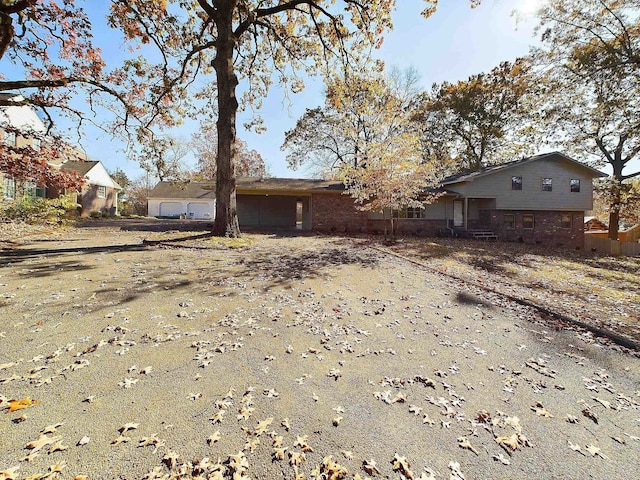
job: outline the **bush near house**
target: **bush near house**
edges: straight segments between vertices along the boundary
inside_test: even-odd
[[[0,203],[0,219],[4,221],[19,221],[31,224],[50,224],[59,225],[77,219],[79,206],[73,195],[64,195],[55,199],[48,199],[37,197],[25,197],[10,201],[4,201]]]

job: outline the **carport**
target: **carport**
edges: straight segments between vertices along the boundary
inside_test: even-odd
[[[301,197],[300,193],[287,195],[283,194],[271,194],[247,193],[243,194],[237,193],[237,205],[238,217],[241,228],[280,229],[302,229],[307,230],[311,228],[311,198],[310,193]]]

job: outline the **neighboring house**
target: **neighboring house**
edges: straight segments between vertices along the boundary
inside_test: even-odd
[[[570,246],[582,248],[584,244],[584,212],[592,209],[593,197],[593,178],[604,174],[556,151],[445,178],[439,185],[440,197],[432,204],[427,204],[420,208],[408,208],[395,213],[397,233],[430,236],[446,234],[464,235],[477,230],[488,231],[502,240]],[[344,184],[334,181],[270,178],[238,178],[237,183],[237,206],[240,226],[246,228],[296,228],[332,232],[381,232],[385,228],[382,213],[369,213],[358,210],[352,199],[344,194]],[[189,184],[184,188],[162,181],[149,195],[149,214],[159,216],[178,216],[194,210],[193,218],[213,218],[214,212],[213,184],[209,183]],[[198,216],[191,204],[205,201],[209,204],[209,217]]]
[[[98,161],[80,161],[87,156],[72,147],[64,149],[58,149],[59,155],[55,158],[48,159],[47,164],[66,172],[76,172],[85,178],[86,183],[81,192],[77,192],[78,202],[82,206],[81,214],[88,215],[91,211],[106,212],[112,215],[117,213],[117,205],[118,191],[123,189],[111,178],[102,164]],[[6,145],[17,147],[30,146],[36,150],[40,150],[42,138],[46,132],[46,127],[30,105],[0,106],[0,139]],[[2,195],[5,199],[12,200],[19,196],[57,198],[60,194],[67,193],[48,186],[38,186],[7,174],[0,172]],[[13,94],[0,94],[0,97],[10,98],[20,102],[22,96]],[[6,126],[11,126],[11,131],[7,130]]]
[[[16,147],[30,146],[36,150],[40,150],[40,136],[46,132],[46,127],[33,108],[26,106],[0,106],[0,142],[5,145]],[[45,197],[45,189],[30,183],[22,181],[0,171],[0,184],[2,197],[6,199],[13,199],[17,194]],[[20,101],[24,97],[14,94],[0,93],[0,98]],[[6,129],[9,125],[12,129]]]
[[[185,183],[174,183],[166,181],[161,181],[147,194],[148,204],[148,215],[157,217],[168,218],[177,218],[181,217],[199,219],[211,219],[215,217],[215,197],[214,193],[211,189],[207,189],[208,183],[193,182]]]
[[[122,189],[111,177],[101,162],[97,161],[66,161],[60,165],[60,169],[65,172],[70,173],[74,172],[82,176],[86,182],[81,191],[77,193],[77,202],[81,207],[81,215],[87,216],[94,212],[105,213],[112,216],[117,214],[118,200],[118,194]]]
[[[594,231],[608,231],[608,226],[604,222],[600,221],[597,217],[593,216],[589,216],[584,218],[584,228],[585,232]]]

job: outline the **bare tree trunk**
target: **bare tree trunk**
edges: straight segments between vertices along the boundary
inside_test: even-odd
[[[619,228],[619,220],[621,204],[621,181],[614,175],[613,179],[614,183],[609,211],[609,221],[608,238],[611,240],[618,240]]]
[[[232,15],[233,9],[229,8],[227,13],[223,9],[219,9],[219,17],[217,22],[218,34],[216,45],[217,50],[215,59],[212,63],[216,72],[218,96],[218,116],[217,127],[218,145],[216,187],[216,215],[212,232],[215,236],[240,237],[240,231],[236,203],[236,188],[233,159],[233,155],[236,133],[236,118],[238,103],[235,92],[238,81],[234,71],[233,60],[235,41],[232,29]]]
[[[622,182],[623,178],[622,171],[625,163],[622,158],[622,140],[619,147],[616,151],[615,150],[612,164],[613,170],[612,178],[613,182],[611,194],[611,201],[610,205],[608,238],[611,240],[618,240],[619,228],[619,219],[622,199],[621,196]]]

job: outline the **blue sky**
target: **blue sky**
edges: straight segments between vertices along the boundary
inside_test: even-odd
[[[422,85],[428,90],[434,82],[462,80],[471,75],[492,69],[502,61],[511,60],[528,53],[529,46],[536,41],[533,33],[534,19],[517,22],[512,13],[516,8],[529,13],[541,0],[484,0],[478,8],[470,9],[467,0],[441,0],[439,10],[427,21],[419,15],[424,5],[423,0],[397,0],[399,5],[394,15],[394,30],[387,35],[381,49],[376,53],[387,65],[401,68],[414,67],[420,72]],[[281,177],[306,177],[305,170],[293,171],[286,167],[285,152],[280,150],[285,131],[291,129],[305,110],[323,104],[323,85],[320,79],[310,79],[302,93],[290,96],[290,102],[285,101],[281,88],[273,87],[260,112],[265,121],[267,132],[260,135],[244,131],[242,124],[249,119],[248,113],[240,113],[238,120],[238,136],[247,142],[249,147],[260,152],[268,166],[271,175]],[[111,171],[121,167],[131,179],[144,173],[135,162],[128,160],[122,143],[95,129],[88,129],[83,145],[90,157],[101,161]],[[108,65],[112,62],[118,63],[127,53],[117,32],[101,31],[96,34],[97,44],[114,46],[103,50],[103,56]],[[197,122],[188,122],[183,126],[167,133],[187,140],[197,127]],[[84,4],[92,16],[105,14],[107,3],[90,1]]]
[[[441,0],[439,10],[427,21],[419,15],[424,3],[420,0],[398,0],[399,7],[394,14],[394,30],[386,36],[382,48],[376,53],[388,65],[401,68],[414,67],[420,72],[422,85],[427,89],[435,82],[460,80],[476,73],[489,70],[504,60],[511,60],[528,53],[529,47],[535,40],[533,33],[534,21],[518,22],[512,15],[513,9],[529,10],[540,0],[484,0],[480,7],[472,10],[466,0]],[[264,119],[267,132],[260,135],[244,131],[242,124],[249,119],[248,113],[240,113],[238,120],[238,136],[247,142],[251,148],[260,152],[268,166],[271,175],[281,177],[303,177],[308,175],[302,168],[294,172],[287,167],[285,159],[286,152],[280,150],[285,132],[293,127],[306,108],[311,108],[323,104],[323,85],[321,79],[310,79],[302,93],[290,96],[290,102],[285,101],[281,88],[273,87],[260,112]],[[110,171],[121,167],[131,179],[144,173],[135,162],[127,160],[123,145],[102,132],[90,130],[84,143],[85,149],[91,157],[102,161]],[[187,139],[197,127],[197,122],[189,122],[169,134]],[[104,51],[105,61],[118,60],[119,52],[116,48]],[[113,45],[118,44],[117,35],[105,33]],[[100,13],[101,7],[89,1],[93,13]]]

